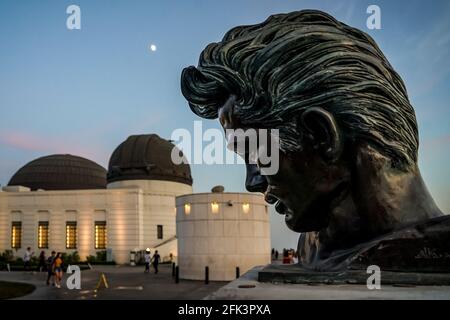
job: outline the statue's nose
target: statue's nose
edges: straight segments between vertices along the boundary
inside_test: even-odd
[[[268,184],[266,178],[260,174],[259,168],[254,164],[247,164],[246,188],[248,192],[260,192],[264,193],[266,191]]]

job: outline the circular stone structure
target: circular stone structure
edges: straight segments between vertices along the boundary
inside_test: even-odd
[[[22,186],[27,187],[34,191],[39,189],[48,190],[73,190],[96,189],[106,189],[106,170],[98,164],[90,160],[81,157],[68,154],[55,154],[36,159],[28,163],[16,172],[9,181],[8,186]]]
[[[180,196],[176,198],[177,218],[178,260],[180,279],[203,280],[205,277],[205,267],[209,268],[209,279],[219,281],[230,281],[236,278],[236,270],[238,266],[241,275],[253,267],[259,265],[265,265],[270,263],[270,234],[269,215],[264,198],[261,194],[241,193],[201,193]]]

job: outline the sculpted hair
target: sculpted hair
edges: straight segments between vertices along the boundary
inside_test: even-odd
[[[235,111],[244,125],[279,129],[281,148],[285,151],[300,150],[304,130],[298,127],[297,120],[304,110],[313,107],[321,107],[333,114],[345,137],[352,139],[367,141],[381,153],[391,158],[394,167],[405,169],[417,162],[418,133],[414,110],[409,102],[406,89],[403,82],[371,37],[362,31],[343,24],[324,12],[313,10],[305,10],[286,14],[273,15],[261,24],[237,27],[228,31],[221,42],[209,44],[201,54],[197,68],[192,66],[184,69],[181,78],[181,89],[193,112],[201,117],[210,119],[218,117],[218,110],[232,93],[238,98]]]

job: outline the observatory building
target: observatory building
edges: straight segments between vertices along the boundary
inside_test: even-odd
[[[230,280],[235,277],[237,266],[242,273],[254,266],[270,263],[270,244],[269,217],[263,196],[259,194],[223,192],[223,188],[214,188],[212,193],[193,194],[191,173],[189,164],[175,165],[170,156],[175,145],[155,134],[130,136],[114,150],[109,161],[108,170],[90,160],[72,155],[50,155],[33,160],[17,171],[0,193],[0,252],[11,249],[16,257],[22,257],[29,246],[36,253],[42,250],[72,253],[77,252],[82,261],[100,251],[106,251],[109,260],[121,264],[130,263],[131,251],[140,251],[150,248],[152,252],[158,249],[163,261],[173,260],[178,262],[181,277],[187,279],[203,279],[205,267],[209,267],[211,280]]]
[[[0,193],[0,251],[13,250],[14,255],[21,257],[28,246],[36,253],[42,250],[52,250],[69,253],[78,252],[82,261],[102,250],[109,252],[110,259],[120,263],[129,263],[131,250],[142,250],[148,247],[158,250],[163,260],[177,256],[175,196],[192,193],[192,179],[189,164],[174,165],[171,159],[172,143],[154,134],[131,136],[117,147],[111,155],[107,171],[95,162],[74,155],[51,155],[33,160],[17,171]]]

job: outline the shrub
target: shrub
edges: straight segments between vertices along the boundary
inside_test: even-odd
[[[107,254],[106,251],[98,251],[95,256],[91,255],[90,255],[86,257],[86,262],[92,264],[112,265],[116,265],[114,261],[108,262],[107,263],[106,258]]]
[[[0,256],[0,261],[3,262],[12,262],[14,259],[13,251],[11,250],[5,250]]]
[[[62,259],[65,265],[71,265],[78,264],[80,261],[80,257],[77,251],[74,251],[72,254],[62,253]]]
[[[96,254],[96,258],[97,262],[106,262],[106,258],[107,254],[106,251],[98,251]]]
[[[75,252],[74,252],[72,256],[74,264],[75,263],[79,263],[80,261],[81,260],[79,255],[77,251]]]

